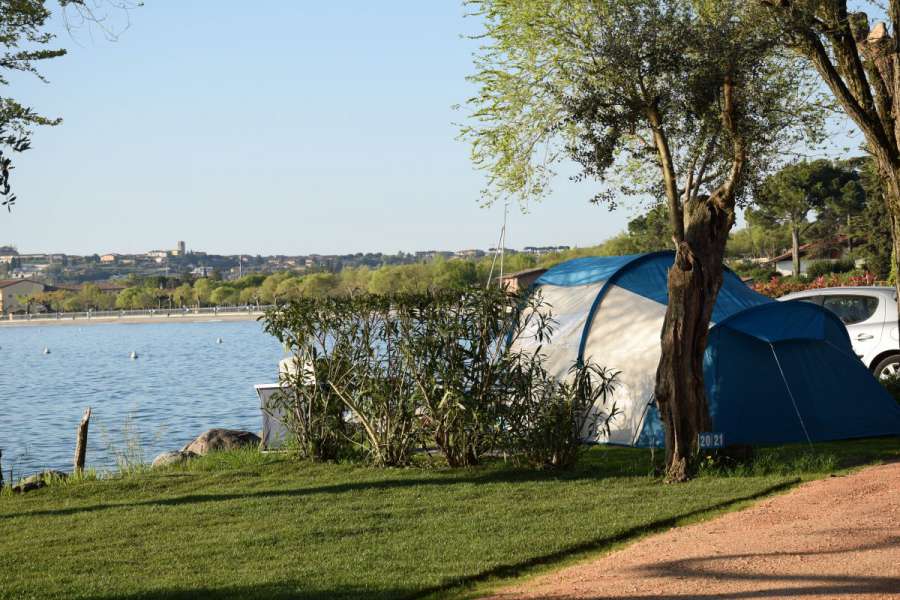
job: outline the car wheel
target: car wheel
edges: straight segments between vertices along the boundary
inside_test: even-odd
[[[880,379],[892,378],[900,376],[900,354],[894,354],[884,358],[877,364],[873,370],[874,374]]]

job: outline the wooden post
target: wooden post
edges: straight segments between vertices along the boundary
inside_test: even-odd
[[[83,471],[85,462],[89,421],[91,414],[91,409],[89,406],[85,411],[77,430],[76,447],[74,461],[74,470],[76,474]]]

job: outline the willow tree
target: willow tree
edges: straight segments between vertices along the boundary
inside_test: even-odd
[[[486,26],[475,59],[476,73],[470,78],[479,91],[468,103],[472,113],[461,134],[471,142],[473,162],[487,173],[486,201],[513,196],[524,202],[547,195],[556,162],[571,161],[580,169],[576,178],[597,181],[593,202],[608,202],[612,208],[626,195],[653,196],[665,203],[675,257],[668,275],[669,299],[661,337],[662,346],[655,395],[666,430],[667,478],[673,482],[689,478],[700,432],[710,429],[710,416],[703,381],[703,358],[712,311],[722,282],[725,246],[738,203],[742,202],[755,179],[778,162],[780,151],[793,147],[797,135],[818,125],[815,114],[803,108],[810,91],[790,55],[779,50],[771,31],[764,27],[751,4],[735,0],[472,0],[469,5]]]

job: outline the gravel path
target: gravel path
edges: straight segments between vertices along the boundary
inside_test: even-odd
[[[851,475],[809,482],[787,494],[767,499],[743,511],[728,514],[708,522],[677,528],[642,540],[622,550],[530,581],[495,594],[492,599],[546,598],[637,599],[682,600],[803,598],[808,599],[900,599],[900,462],[865,469]]]

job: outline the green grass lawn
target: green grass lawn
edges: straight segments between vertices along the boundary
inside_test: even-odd
[[[561,474],[520,470],[499,463],[469,470],[428,467],[386,470],[339,464],[311,464],[248,452],[207,457],[185,468],[135,474],[116,479],[59,484],[21,496],[0,495],[0,598],[129,598],[383,598],[467,595],[503,581],[552,568],[610,548],[644,534],[741,506],[750,500],[785,489],[801,479],[823,476],[855,465],[900,458],[900,444],[896,438],[796,448],[764,451],[750,467],[710,469],[689,484],[663,485],[652,474],[649,452],[622,448],[595,448],[586,453],[575,472]]]

